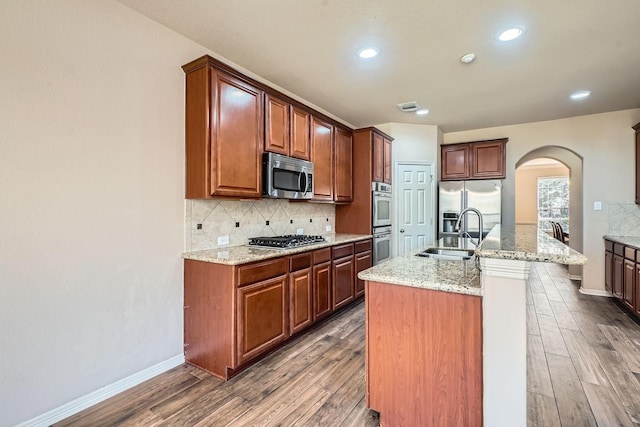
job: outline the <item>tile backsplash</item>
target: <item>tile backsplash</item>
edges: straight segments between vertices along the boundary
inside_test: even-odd
[[[306,202],[291,202],[281,199],[264,199],[256,201],[216,200],[194,200],[186,199],[185,204],[185,252],[218,248],[218,236],[229,236],[229,245],[223,246],[235,246],[247,244],[250,237],[296,234],[297,229],[303,229],[303,234],[320,235],[331,234],[335,232],[335,205],[331,204]],[[325,230],[327,226],[331,226],[330,231]]]
[[[617,236],[640,236],[640,207],[632,202],[628,203],[608,202],[608,235]]]

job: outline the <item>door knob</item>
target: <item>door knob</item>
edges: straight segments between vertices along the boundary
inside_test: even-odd
[[[403,233],[406,231],[403,229],[398,230],[401,232],[399,233]]]

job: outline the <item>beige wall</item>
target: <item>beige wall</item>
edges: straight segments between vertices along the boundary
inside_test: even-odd
[[[582,285],[587,291],[604,291],[604,245],[602,237],[608,230],[608,217],[605,210],[597,211],[593,210],[593,201],[614,202],[625,202],[632,201],[634,196],[634,133],[631,127],[640,121],[640,109],[627,110],[549,121],[450,133],[446,133],[444,143],[450,143],[508,137],[507,152],[507,174],[503,188],[503,223],[512,225],[515,220],[515,163],[530,151],[542,146],[559,146],[568,148],[583,158],[583,183],[584,236],[583,251],[589,260],[584,269]]]
[[[556,165],[532,166],[522,166],[515,170],[515,219],[516,223],[529,224],[537,225],[537,179],[540,177],[569,177],[569,169],[565,166],[561,164]]]

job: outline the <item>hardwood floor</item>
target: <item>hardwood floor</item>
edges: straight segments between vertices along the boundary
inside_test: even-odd
[[[56,424],[56,426],[344,426],[379,426],[377,413],[368,410],[365,405],[365,356],[364,302],[360,301],[301,338],[293,341],[226,383],[194,367],[184,365],[169,371]]]
[[[61,426],[378,426],[378,418],[375,412],[367,410],[364,399],[364,303],[359,302],[303,337],[292,342],[226,383],[188,365],[178,367],[56,424]],[[566,279],[566,267],[553,264],[534,264],[527,293],[528,339],[528,427],[541,426],[640,426],[640,327],[608,298],[582,295],[578,291],[579,285]]]
[[[534,264],[530,277],[527,297],[528,347],[528,427],[566,426],[640,426],[640,326],[627,316],[625,312],[609,298],[582,295],[578,292],[579,284],[566,278],[566,268],[560,264]]]

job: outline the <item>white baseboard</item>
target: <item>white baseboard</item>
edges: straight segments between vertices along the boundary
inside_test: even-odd
[[[16,427],[45,427],[69,417],[81,411],[158,375],[184,363],[184,355],[180,354],[136,373],[92,392],[20,424]]]
[[[586,289],[581,286],[578,291],[582,294],[596,296],[612,297],[612,294],[605,290],[598,290]]]
[[[575,275],[567,274],[567,277],[571,280],[578,281],[582,281],[582,276],[580,275]]]

